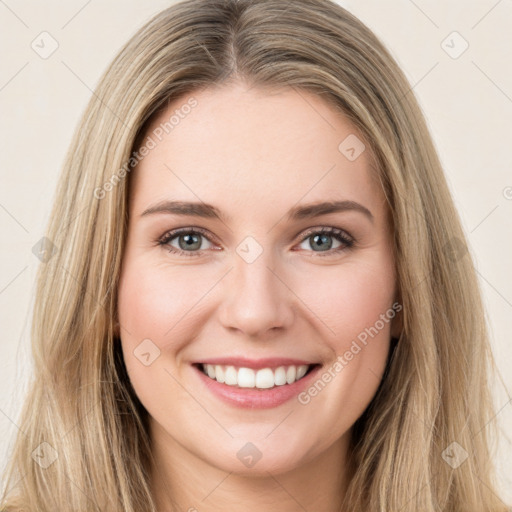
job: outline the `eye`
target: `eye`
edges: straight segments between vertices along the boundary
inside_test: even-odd
[[[314,250],[311,252],[319,253],[318,256],[326,256],[331,255],[353,247],[355,240],[343,231],[339,229],[331,227],[323,227],[322,229],[314,228],[308,231],[305,237],[303,237],[301,244],[308,243],[310,247],[319,249],[319,251]],[[333,249],[333,238],[341,244]]]
[[[203,239],[206,239],[210,243],[211,243],[203,230],[199,228],[184,228],[171,231],[165,234],[158,240],[158,244],[167,248],[169,252],[187,256],[196,256],[200,255],[202,251],[210,248],[204,246]],[[178,246],[172,244],[174,243]]]
[[[204,250],[210,249],[212,245],[204,247],[203,240],[206,240],[208,244],[212,244],[204,229],[198,228],[182,228],[167,232],[157,241],[158,245],[165,247],[169,252],[186,256],[200,256]],[[351,248],[354,245],[355,241],[352,237],[342,230],[333,227],[311,228],[302,239],[301,244],[308,243],[310,247],[320,249],[311,251],[315,253],[319,256],[329,256]],[[332,238],[340,244],[333,248]]]

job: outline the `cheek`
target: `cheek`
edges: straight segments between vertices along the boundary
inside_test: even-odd
[[[194,310],[190,311],[206,290],[202,291],[197,283],[202,281],[190,273],[165,271],[153,262],[145,261],[141,258],[126,258],[118,289],[118,313],[121,330],[121,344],[126,368],[131,382],[140,400],[152,415],[171,413],[170,407],[180,395],[180,389],[173,378],[174,372],[172,360],[179,354],[180,345],[187,342]]]
[[[165,390],[173,396],[179,396],[179,389],[169,372],[177,377],[181,376],[183,351],[200,331],[204,321],[205,308],[208,304],[208,294],[218,279],[216,271],[194,265],[177,267],[173,269],[149,258],[128,255],[125,261],[118,289],[118,311],[121,333],[121,345],[128,375],[141,401],[148,405],[154,403],[154,389]]]
[[[329,279],[317,279],[317,283],[325,282],[324,286],[312,288],[311,283],[317,275],[312,274],[307,284],[302,287],[299,292],[318,319],[315,324],[319,339],[328,345],[332,353],[332,359],[323,370],[319,378],[300,398],[302,404],[315,403],[319,409],[333,411],[331,439],[340,435],[361,415],[372,399],[381,381],[389,352],[391,323],[396,314],[394,303],[395,279],[393,269],[380,260],[379,264],[371,265],[358,264],[342,266],[334,273],[330,268]],[[343,421],[339,421],[339,414],[342,409]],[[325,388],[329,390],[325,393],[321,391]]]
[[[321,321],[322,331],[326,333],[326,339],[330,339],[338,352],[345,349],[346,345],[367,329],[377,324],[378,330],[388,334],[390,329],[390,321],[385,322],[382,326],[381,316],[389,312],[394,300],[395,290],[395,280],[392,266],[383,261],[373,264],[362,264],[340,265],[339,268],[317,269],[310,273],[310,278],[301,286],[297,283],[298,294],[303,297],[305,302]],[[312,282],[316,282],[316,286],[312,286]]]
[[[181,328],[180,321],[207,290],[206,283],[197,273],[177,272],[170,272],[160,268],[151,262],[146,265],[141,262],[134,261],[127,264],[120,281],[119,292],[119,320],[121,325],[125,330],[125,337],[129,339],[135,337],[151,338],[159,347],[172,331],[174,339]]]

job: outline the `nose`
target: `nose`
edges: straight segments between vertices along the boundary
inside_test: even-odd
[[[224,296],[219,309],[219,315],[221,323],[226,329],[239,331],[250,337],[264,337],[270,331],[283,330],[292,325],[294,316],[293,307],[293,293],[287,285],[286,279],[272,268],[272,259],[269,251],[265,251],[254,261],[249,263],[236,254],[234,260],[234,268],[226,277],[224,285]]]

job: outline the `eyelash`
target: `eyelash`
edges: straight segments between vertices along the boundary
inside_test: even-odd
[[[330,235],[344,245],[340,247],[321,252],[309,251],[307,252],[313,252],[320,257],[331,256],[345,250],[351,249],[355,245],[355,240],[344,231],[333,227],[323,227],[321,228],[310,228],[302,238],[299,243],[301,244],[313,235],[319,235],[326,234]],[[201,228],[180,228],[166,233],[156,241],[159,246],[167,246],[169,252],[187,257],[200,256],[204,250],[192,251],[184,251],[168,245],[171,240],[182,234],[194,234],[204,236],[208,241],[212,242],[209,238],[206,231]]]

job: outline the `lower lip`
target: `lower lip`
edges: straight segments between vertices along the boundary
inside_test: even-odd
[[[297,395],[307,387],[319,371],[321,367],[320,365],[316,366],[305,376],[292,384],[287,384],[267,389],[247,388],[241,388],[220,383],[206,375],[200,368],[194,365],[194,368],[202,381],[206,386],[214,395],[230,405],[241,408],[262,409],[276,407],[285,403]]]

